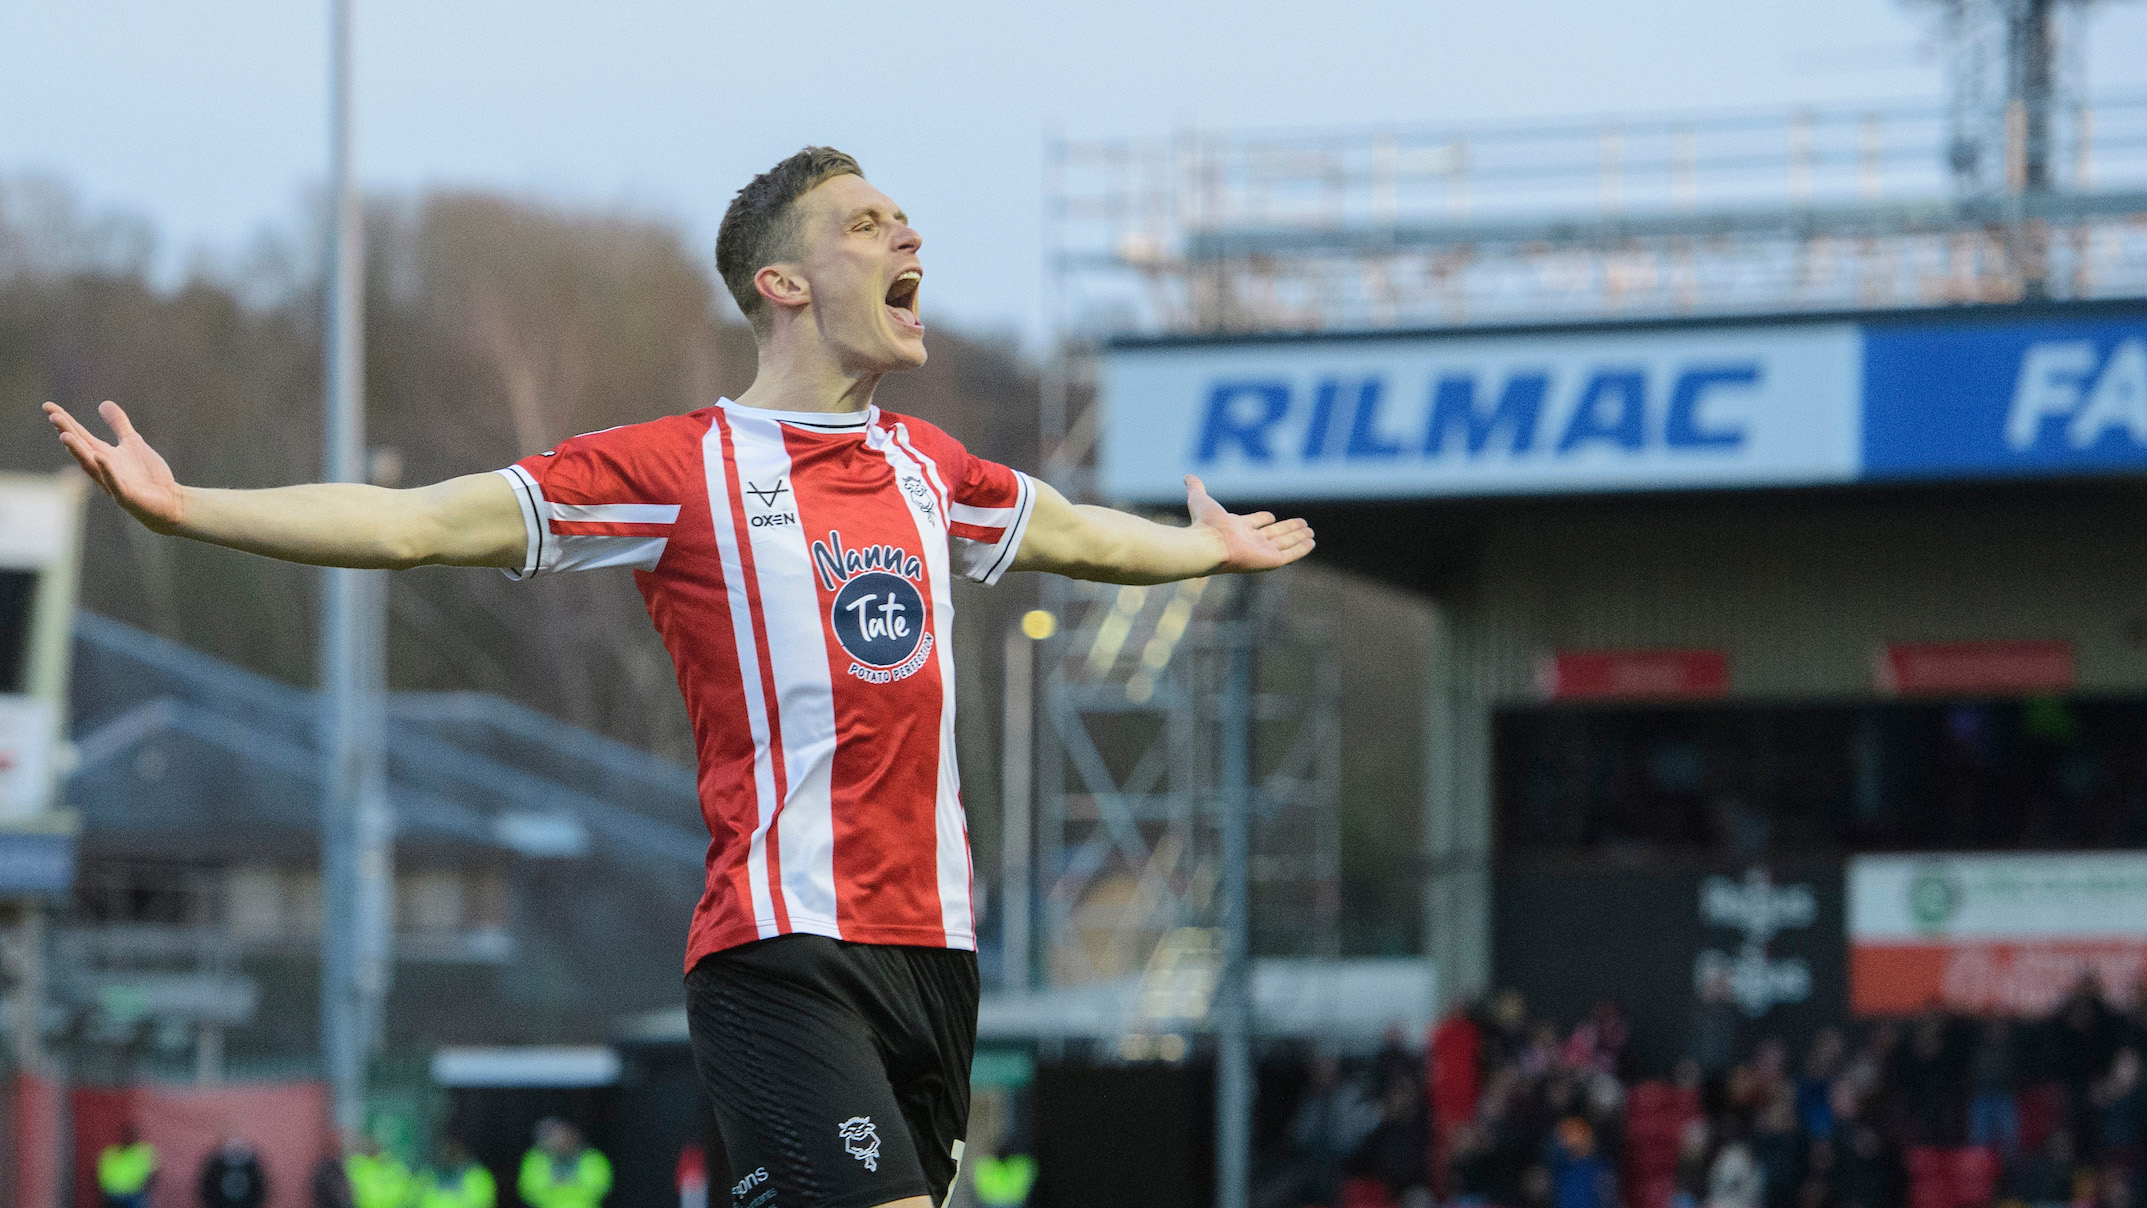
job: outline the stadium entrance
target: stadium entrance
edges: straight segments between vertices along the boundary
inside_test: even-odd
[[[1695,1015],[1732,1001],[1755,1024],[1792,1033],[1856,1000],[1849,915],[1861,858],[1893,853],[2105,849],[2147,842],[2147,542],[2147,494],[2147,307],[2078,304],[1716,321],[1603,324],[1352,337],[1124,341],[1106,355],[1103,485],[1116,498],[1165,503],[1190,470],[1226,501],[1305,510],[1330,561],[1421,592],[1437,606],[1438,640],[1429,673],[1422,850],[1426,935],[1447,1000],[1511,982],[1564,1018],[1613,983],[1641,1025],[1637,1054],[1667,1064]]]

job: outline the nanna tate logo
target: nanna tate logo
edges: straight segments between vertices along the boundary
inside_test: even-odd
[[[812,542],[813,562],[823,587],[835,593],[829,616],[837,640],[853,661],[847,673],[868,683],[889,683],[908,678],[924,666],[934,646],[927,624],[926,605],[918,585],[923,579],[922,560],[897,546],[881,544],[846,550],[839,531],[830,530],[827,540]]]

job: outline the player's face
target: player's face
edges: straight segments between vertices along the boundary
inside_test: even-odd
[[[925,363],[924,330],[918,308],[921,236],[908,225],[907,217],[891,199],[860,177],[846,174],[826,181],[801,198],[804,254],[799,266],[809,286],[814,318],[822,337],[848,367],[872,373],[911,369]]]

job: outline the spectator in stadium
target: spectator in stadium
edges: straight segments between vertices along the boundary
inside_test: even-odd
[[[1970,1087],[1968,1144],[1992,1148],[2008,1161],[2016,1157],[2019,1149],[2019,1122],[2016,1097],[2018,1089],[2017,1060],[2011,1022],[2001,1015],[1984,1020],[1969,1066]]]
[[[1722,1140],[1708,1171],[1706,1208],[1763,1208],[1763,1173],[1749,1145],[1740,1133],[1734,1115],[1724,1115],[1720,1125]],[[1867,1208],[1886,1208],[1881,1205],[1871,1205]]]
[[[1553,1208],[1607,1208],[1616,1202],[1617,1189],[1613,1169],[1596,1149],[1596,1140],[1592,1126],[1582,1117],[1569,1115],[1557,1123],[1546,1149],[1544,1165],[1551,1178]]]
[[[2049,1042],[2049,1073],[2064,1089],[2067,1119],[2086,1157],[2092,1158],[2100,1137],[2093,1099],[2093,1085],[2108,1073],[2119,1045],[2119,1021],[2107,1006],[2099,980],[2092,969],[2085,970],[2056,1012],[2056,1026],[2051,1030]]]
[[[1332,1204],[1340,1187],[1343,1163],[1379,1124],[1380,1107],[1368,1098],[1360,1081],[1346,1077],[1336,1056],[1323,1053],[1314,1059],[1308,1084],[1288,1127],[1285,1158],[1260,1195],[1261,1204],[1285,1207]]]
[[[1376,1182],[1390,1200],[1399,1203],[1422,1192],[1428,1185],[1427,1158],[1429,1143],[1419,1088],[1412,1072],[1385,1079],[1381,1097],[1381,1116],[1379,1122],[1358,1145],[1344,1166],[1344,1176]]]
[[[2075,1198],[2074,1146],[2070,1129],[2059,1127],[2052,1130],[2043,1147],[2011,1168],[2004,1186],[2010,1197],[2029,1205],[2049,1205],[2067,1203]]]
[[[525,1156],[518,1173],[517,1190],[528,1208],[598,1208],[610,1191],[613,1179],[610,1162],[603,1154],[585,1144],[579,1128],[563,1119],[549,1118],[535,1126],[535,1145]]]
[[[1566,1044],[1565,1062],[1569,1068],[1593,1070],[1613,1076],[1621,1076],[1629,1029],[1621,1010],[1613,999],[1599,999],[1587,1017],[1574,1029]]]
[[[1704,1116],[1686,1120],[1680,1130],[1674,1189],[1672,1199],[1672,1208],[1698,1208],[1706,1202],[1708,1174],[1712,1159],[1711,1131]]]
[[[100,1151],[96,1167],[96,1177],[104,1208],[146,1208],[158,1174],[159,1156],[155,1146],[143,1140],[135,1123],[130,1120],[122,1125],[119,1140]]]
[[[1452,1208],[1490,1208],[1498,1202],[1491,1147],[1483,1129],[1473,1119],[1454,1126],[1445,1146],[1448,1200]]]
[[[1824,1141],[1831,1138],[1833,1128],[1832,1087],[1842,1068],[1845,1048],[1842,1033],[1838,1028],[1829,1027],[1821,1030],[1811,1044],[1801,1073],[1795,1087],[1795,1105],[1799,1123],[1805,1134],[1814,1141]]]
[[[309,1181],[310,1200],[313,1208],[354,1208],[354,1201],[346,1167],[346,1154],[357,1152],[350,1133],[338,1133],[332,1148],[320,1156],[313,1169]]]
[[[2138,1163],[2141,1142],[2143,1115],[2147,1115],[2147,1085],[2143,1085],[2141,1057],[2137,1049],[2126,1047],[2115,1052],[2108,1074],[2091,1089],[2090,1097],[2095,1106],[2098,1143],[2097,1155],[2102,1164],[2129,1170]]]
[[[408,1208],[414,1189],[412,1173],[400,1157],[385,1149],[376,1137],[363,1132],[353,1132],[347,1144],[343,1165],[353,1208]]]
[[[1838,1149],[1833,1166],[1832,1195],[1837,1208],[1895,1208],[1903,1202],[1905,1176],[1899,1156],[1872,1121],[1858,1117],[1841,1121],[1841,1131],[1846,1133],[1845,1144]]]
[[[1518,1062],[1530,1029],[1526,1001],[1519,991],[1509,988],[1499,992],[1491,1004],[1484,1040],[1484,1055],[1487,1068],[1498,1068]]]
[[[1689,1054],[1697,1064],[1703,1086],[1710,1100],[1720,1095],[1724,1078],[1735,1062],[1740,1026],[1733,985],[1727,971],[1717,967],[1706,969],[1698,993],[1692,1025]]]
[[[2133,1200],[2133,1179],[2130,1171],[2120,1163],[2108,1163],[2101,1169],[2096,1182],[2095,1208],[2129,1208]]]
[[[497,1198],[496,1180],[488,1170],[474,1159],[460,1136],[451,1132],[443,1135],[439,1144],[436,1164],[421,1175],[417,1181],[415,1208],[496,1208]]]
[[[1958,1074],[1957,1046],[1949,1018],[1937,1007],[1932,1005],[1919,1014],[1912,1024],[1908,1043],[1896,1050],[1896,1064],[1889,1083],[1898,1093],[1911,1129],[1910,1144],[1944,1145],[1954,1133],[1954,1105]]]
[[[1427,1056],[1427,1089],[1433,1126],[1443,1136],[1473,1119],[1476,1113],[1486,1066],[1486,1024],[1482,1021],[1487,1011],[1481,1001],[1473,998],[1438,1024],[1433,1032]]]
[[[252,1144],[243,1137],[234,1133],[228,1135],[205,1159],[197,1184],[200,1208],[260,1208],[266,1198],[266,1184],[262,1166]]]
[[[1805,1174],[1809,1144],[1798,1125],[1792,1089],[1785,1083],[1776,1089],[1759,1113],[1751,1138],[1751,1148],[1762,1174],[1765,1208],[1793,1208]]]

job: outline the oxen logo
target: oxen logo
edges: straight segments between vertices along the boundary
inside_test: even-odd
[[[917,584],[923,579],[923,564],[919,558],[894,545],[872,545],[853,550],[844,548],[839,531],[830,531],[827,540],[812,543],[813,562],[824,587],[836,593],[830,609],[830,623],[839,644],[853,660],[848,673],[867,682],[888,683],[907,678],[923,666],[933,647],[924,597]]]
[[[873,1121],[867,1116],[851,1117],[839,1125],[839,1133],[843,1140],[847,1154],[863,1163],[868,1171],[876,1172],[880,1146],[880,1141]]]

